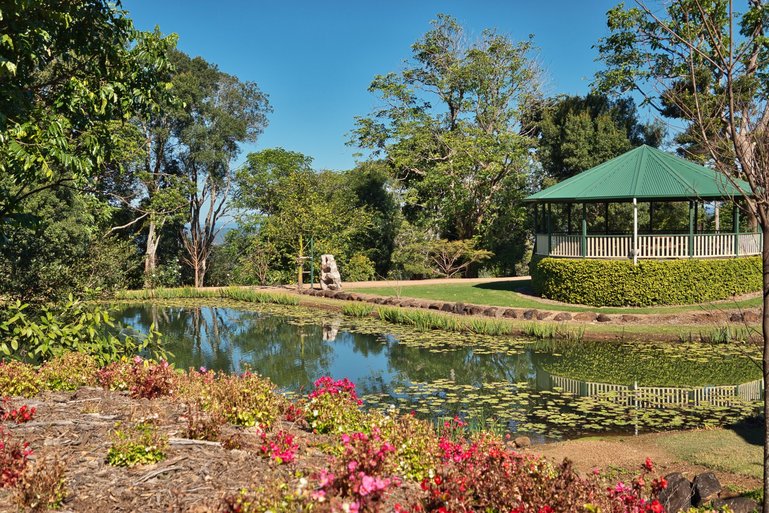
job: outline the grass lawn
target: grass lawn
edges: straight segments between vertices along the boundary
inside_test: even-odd
[[[762,305],[760,296],[742,300],[694,305],[633,308],[595,307],[577,306],[543,300],[533,294],[530,289],[530,280],[523,281],[505,281],[481,283],[458,283],[422,285],[392,286],[352,289],[348,290],[360,293],[442,301],[460,302],[494,306],[521,308],[530,308],[569,312],[588,311],[603,313],[655,314],[675,313],[697,311],[756,307]]]
[[[759,478],[763,477],[763,456],[762,435],[758,427],[749,427],[743,428],[739,426],[733,430],[725,429],[701,430],[667,434],[659,438],[657,443],[679,459],[694,464],[717,470]]]

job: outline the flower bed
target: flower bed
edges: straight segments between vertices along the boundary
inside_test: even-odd
[[[276,392],[269,380],[252,374],[233,376],[200,369],[179,373],[166,364],[138,359],[120,362],[101,369],[79,358],[79,373],[51,372],[54,367],[72,365],[72,358],[55,360],[39,370],[17,364],[0,364],[0,375],[12,369],[15,377],[36,381],[32,388],[14,380],[13,391],[40,391],[23,405],[15,398],[2,425],[4,455],[0,475],[6,476],[0,502],[28,507],[33,500],[78,511],[129,510],[158,511],[176,510],[258,512],[385,512],[507,512],[528,513],[589,512],[662,512],[655,495],[664,485],[662,480],[644,479],[653,470],[649,461],[639,470],[639,477],[623,484],[605,479],[601,474],[579,475],[568,462],[556,465],[530,453],[514,450],[503,437],[489,433],[471,433],[458,417],[437,427],[408,415],[394,416],[362,411],[352,382],[322,377],[307,397],[291,402]],[[9,381],[1,381],[0,396],[10,393]],[[68,374],[79,380],[80,388],[72,392]],[[54,373],[57,380],[44,379]]]

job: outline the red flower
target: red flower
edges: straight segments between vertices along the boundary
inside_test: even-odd
[[[648,512],[653,513],[665,513],[664,507],[662,505],[659,501],[655,499],[651,503],[647,509]]]
[[[643,468],[650,472],[653,471],[653,464],[652,460],[648,457],[647,456],[643,465]]]

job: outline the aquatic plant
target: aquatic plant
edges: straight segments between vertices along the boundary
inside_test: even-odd
[[[342,310],[343,315],[353,317],[367,317],[374,311],[374,307],[372,305],[364,303],[351,303],[343,305]]]
[[[129,300],[181,299],[194,298],[216,298],[229,299],[246,302],[262,304],[299,305],[299,297],[285,293],[241,287],[231,287],[212,289],[206,289],[187,287],[181,288],[163,288],[120,291],[116,293],[116,299]]]

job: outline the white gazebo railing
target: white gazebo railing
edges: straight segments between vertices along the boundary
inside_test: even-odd
[[[716,234],[666,234],[638,235],[637,258],[662,259],[728,257],[760,255],[763,236],[759,233],[718,233]],[[618,259],[633,258],[633,235],[595,235],[543,234],[536,234],[536,254],[546,256]]]

